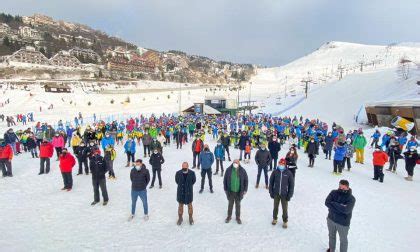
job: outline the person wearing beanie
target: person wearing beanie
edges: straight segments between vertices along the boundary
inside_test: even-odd
[[[340,180],[339,184],[339,188],[336,190],[332,190],[326,199],[325,204],[328,209],[329,213],[327,219],[327,225],[329,233],[329,247],[327,252],[336,252],[336,235],[338,231],[340,239],[340,252],[347,252],[348,248],[348,241],[347,237],[350,226],[350,222],[352,217],[352,212],[355,204],[356,198],[352,195],[352,191],[349,186],[349,182],[346,180]]]
[[[11,163],[13,156],[13,150],[10,144],[8,144],[3,140],[1,140],[0,143],[0,169],[1,167],[3,177],[12,177],[12,161]]]
[[[277,167],[272,173],[270,177],[269,184],[269,192],[270,196],[274,201],[273,218],[272,225],[276,225],[280,201],[282,208],[282,217],[283,223],[282,227],[287,229],[288,217],[288,203],[292,197],[294,192],[294,177],[291,171],[286,168],[286,160],[282,158],[279,162]]]
[[[94,200],[91,204],[92,206],[95,205],[100,202],[99,188],[100,188],[102,193],[103,199],[103,205],[106,206],[109,200],[106,185],[106,180],[105,175],[107,171],[106,166],[106,164],[104,158],[100,155],[101,153],[99,149],[97,149],[93,151],[93,152],[89,165],[92,177],[92,182],[94,193]]]
[[[405,162],[405,168],[407,172],[408,176],[404,178],[408,181],[413,181],[414,169],[417,164],[418,164],[420,160],[415,146],[411,146],[408,151],[404,152]]]
[[[382,183],[383,183],[384,177],[383,168],[386,162],[388,162],[388,156],[380,147],[376,147],[374,152],[373,153],[373,158],[374,172],[374,176],[373,180],[377,180]]]

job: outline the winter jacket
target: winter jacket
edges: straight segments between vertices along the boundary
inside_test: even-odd
[[[104,137],[101,141],[101,145],[103,149],[104,151],[105,149],[108,145],[114,146],[115,145],[115,141],[114,138],[110,136],[111,137]]]
[[[132,183],[132,187],[131,187],[133,191],[142,191],[146,190],[148,183],[149,185],[150,179],[150,174],[148,169],[145,168],[147,167],[143,164],[139,171],[135,168],[132,168],[131,172],[130,173],[130,179]]]
[[[417,151],[416,150],[414,151],[406,151],[404,154],[406,165],[408,167],[415,167],[419,158]]]
[[[40,144],[40,153],[39,157],[42,158],[50,158],[52,157],[54,153],[54,149],[53,145],[49,142],[44,142]]]
[[[159,151],[162,151],[162,146],[160,142],[156,140],[157,141],[153,140],[150,145],[150,147],[152,150],[156,150],[155,149]]]
[[[84,160],[88,157],[90,150],[90,148],[86,146],[79,146],[77,147],[76,148],[75,153],[74,153],[78,159],[79,160]]]
[[[71,139],[71,146],[74,147],[79,146],[82,141],[82,139],[76,134],[77,135],[73,135]]]
[[[268,148],[272,158],[278,158],[278,154],[281,148],[279,143],[276,141],[271,141],[270,143],[269,141]]]
[[[244,195],[248,190],[248,176],[245,169],[241,166],[239,166],[238,169],[238,174],[240,182],[240,189],[239,191],[240,199],[242,199]],[[231,183],[232,169],[236,169],[231,165],[226,169],[223,181],[224,186],[224,190],[228,195],[231,191]]]
[[[63,148],[65,143],[64,144],[64,140],[62,136],[55,136],[54,138],[53,136],[52,142],[52,146],[53,144],[54,148]]]
[[[209,151],[204,151],[200,153],[199,158],[201,165],[202,169],[205,170],[210,169],[212,165],[214,162],[214,154]]]
[[[326,136],[325,139],[325,145],[324,149],[328,151],[331,151],[333,148],[334,142],[334,138],[331,136]]]
[[[350,226],[350,222],[352,217],[352,212],[356,201],[352,193],[351,188],[346,192],[342,192],[339,190],[332,190],[326,199],[325,204],[328,208],[329,211],[328,218],[334,222],[340,225],[346,226]]]
[[[346,154],[346,150],[345,146],[337,146],[334,151],[335,151],[334,156],[334,160],[339,161],[345,160],[344,159],[344,158]]]
[[[156,154],[154,153],[150,156],[149,163],[152,167],[154,169],[161,170],[161,167],[162,165],[165,161],[161,153],[159,152]]]
[[[94,131],[86,130],[84,133],[83,137],[85,142],[88,143],[88,142],[96,140],[96,135]]]
[[[355,150],[353,145],[345,143],[347,144],[344,145],[346,149],[346,152],[345,157],[348,158],[353,158],[354,152]]]
[[[311,142],[310,141],[307,145],[306,151],[308,154],[309,155],[318,155],[319,153],[319,146],[318,142],[314,141],[313,143]]]
[[[124,143],[124,147],[125,153],[134,153],[132,154],[136,153],[136,145],[135,141],[131,140],[127,140],[125,144]]]
[[[152,138],[150,134],[145,134],[142,139],[144,147],[145,146],[147,146],[151,144],[152,140]]]
[[[193,141],[192,146],[192,151],[195,152],[201,152],[203,150],[204,146],[203,141],[201,139],[197,139]],[[198,147],[197,145],[198,143]]]
[[[240,150],[245,150],[246,142],[249,141],[250,143],[249,138],[249,137],[245,135],[246,136],[241,135],[239,139],[238,145]]]
[[[89,166],[92,176],[92,180],[98,180],[105,179],[105,175],[107,171],[106,165],[105,161],[103,157],[99,155],[94,155],[89,161]]]
[[[72,172],[72,168],[73,168],[76,162],[74,157],[69,153],[65,153],[67,154],[62,154],[59,159],[59,163],[60,171],[63,173]]]
[[[176,173],[175,177],[175,181],[177,185],[177,201],[181,204],[185,204],[185,205],[189,204],[193,202],[193,185],[195,184],[196,180],[195,172],[191,170],[188,170],[188,173],[184,174],[182,170],[180,170]]]
[[[28,137],[27,141],[26,142],[27,146],[29,150],[37,148],[37,145],[35,139],[31,137]]]
[[[388,156],[385,152],[381,151],[374,151],[373,154],[373,165],[376,166],[384,166],[385,163],[388,162]]]
[[[220,144],[216,146],[214,150],[214,154],[215,158],[223,161],[225,160],[225,150],[223,145],[221,144]]]
[[[354,145],[355,149],[364,149],[367,143],[367,142],[366,138],[362,135],[357,135],[354,140],[353,143],[353,147]]]
[[[294,180],[292,172],[287,169],[280,171],[279,169],[275,169],[272,173],[270,177],[269,184],[269,193],[271,198],[273,198],[277,195],[281,195],[279,196],[284,197],[289,201],[292,197],[294,192]]]
[[[17,142],[19,139],[15,132],[6,132],[4,135],[4,141],[7,143],[5,144],[9,144]]]
[[[0,159],[3,159],[12,160],[13,156],[13,150],[9,144],[4,145],[6,146],[0,146]]]
[[[270,163],[272,158],[270,153],[269,151],[265,149],[266,150],[259,149],[256,153],[255,157],[255,161],[258,166],[259,167],[263,167],[261,168],[267,167]]]
[[[231,136],[228,136],[222,135],[220,139],[221,140],[221,144],[224,146],[230,146],[230,140],[231,142],[230,137]]]
[[[286,159],[286,165],[288,169],[297,169],[297,158],[291,155],[287,156],[286,155],[285,161]]]

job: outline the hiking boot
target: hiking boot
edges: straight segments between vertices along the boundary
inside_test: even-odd
[[[183,220],[182,216],[179,216],[179,218],[177,222],[177,225],[180,226],[182,224]]]
[[[192,215],[190,215],[189,218],[189,223],[190,225],[194,225],[194,221]]]
[[[213,193],[214,193],[213,189],[210,189],[210,192]]]
[[[237,216],[236,220],[238,224],[242,224],[242,222],[239,216],[238,218]]]
[[[126,166],[124,167],[129,167],[130,166],[130,162],[127,162]]]
[[[282,228],[287,229],[287,226],[288,228],[287,222],[283,222]]]
[[[229,223],[231,221],[231,217],[228,216],[225,220],[225,223]]]
[[[258,190],[259,185],[257,184],[256,183],[255,188],[257,188]]]
[[[98,203],[100,203],[95,201],[91,203],[91,206],[93,206],[97,204]]]
[[[269,189],[268,184],[267,186],[266,184],[265,189]]]
[[[272,225],[276,225],[277,224],[277,220],[275,219],[273,219],[272,224]]]
[[[201,193],[199,194],[203,193],[203,189],[200,189],[199,193]]]
[[[151,189],[155,186],[152,185],[148,188]]]
[[[103,204],[103,206],[106,206],[108,203],[108,201],[104,201]]]
[[[408,176],[404,178],[406,179],[404,180],[409,181],[413,181],[413,177],[412,176]]]
[[[162,185],[161,186],[160,184],[159,189],[162,189]]]
[[[145,215],[144,218],[145,221],[148,221],[149,220],[149,216],[147,215]]]
[[[216,173],[213,173],[213,175],[218,175],[218,172],[214,172]]]

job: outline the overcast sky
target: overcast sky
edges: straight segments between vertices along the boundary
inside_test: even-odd
[[[420,31],[418,27],[420,20],[420,0],[243,0],[145,0],[1,0],[0,11],[12,14],[27,15],[42,13],[57,19],[82,23],[147,48],[162,50],[175,49],[212,58],[237,62],[260,64],[266,66],[278,66],[310,53],[324,43],[332,40],[372,44],[389,44],[395,42],[413,42],[420,41]]]

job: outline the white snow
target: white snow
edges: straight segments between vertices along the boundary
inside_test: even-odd
[[[315,162],[315,168],[307,168],[307,156],[300,151],[299,155],[295,194],[289,205],[289,229],[283,230],[280,225],[272,227],[271,223],[273,202],[266,189],[254,189],[257,170],[254,162],[243,164],[247,171],[250,181],[248,193],[242,202],[242,225],[224,223],[227,209],[227,201],[223,190],[221,177],[213,176],[215,194],[209,194],[207,183],[203,194],[198,194],[200,174],[196,171],[197,179],[194,197],[194,227],[185,223],[180,227],[176,226],[177,214],[176,189],[174,175],[184,161],[192,162],[191,147],[190,143],[181,150],[176,150],[173,146],[164,148],[163,189],[148,190],[150,221],[143,221],[141,200],[137,204],[137,216],[133,222],[127,222],[131,207],[129,173],[130,169],[125,167],[125,156],[121,147],[117,147],[118,155],[114,166],[118,180],[107,182],[110,201],[108,206],[90,206],[93,196],[90,176],[74,176],[74,189],[70,192],[61,192],[62,181],[57,162],[52,161],[52,172],[48,175],[38,176],[39,162],[24,154],[13,159],[14,177],[0,180],[0,234],[0,248],[13,251],[73,251],[77,250],[92,251],[116,250],[131,251],[137,250],[190,251],[325,251],[328,245],[328,234],[326,224],[327,209],[323,204],[330,190],[338,188],[338,181],[343,178],[349,179],[356,201],[349,236],[349,251],[418,251],[417,230],[420,230],[418,193],[420,186],[416,168],[414,182],[405,182],[404,162],[400,160],[397,174],[386,173],[384,184],[372,181],[373,172],[370,148],[365,151],[365,165],[353,164],[352,170],[340,177],[332,176],[332,162],[319,156]],[[397,61],[403,55],[416,59],[420,53],[420,49],[398,46],[388,49],[384,46],[369,46],[338,42],[334,42],[322,47],[314,53],[280,68],[262,69],[247,88],[240,92],[241,100],[248,100],[248,95],[260,105],[264,106],[258,112],[289,115],[302,115],[325,120],[329,125],[334,121],[344,126],[346,131],[361,126],[354,123],[354,116],[365,103],[382,100],[419,99],[417,84],[418,72],[413,70],[411,79],[402,82],[397,73]],[[78,88],[71,94],[47,94],[39,87],[35,87],[30,91],[8,90],[0,96],[0,103],[9,98],[13,104],[5,105],[0,111],[7,114],[35,112],[35,121],[47,121],[53,124],[62,119],[70,121],[80,110],[87,120],[95,112],[99,118],[121,120],[130,115],[178,112],[178,91],[120,94],[94,94]],[[225,95],[234,99],[238,93],[224,89],[209,93],[203,88],[182,91],[182,108],[202,99],[206,95]],[[336,69],[342,58],[341,64],[354,67],[364,55],[367,62],[377,57],[383,59],[379,65],[366,67],[362,74],[355,68],[338,82]],[[303,99],[301,81],[310,71],[314,80],[321,79],[326,67],[325,83],[311,84],[308,99]],[[160,83],[140,83],[136,88],[153,88]],[[215,143],[208,135],[206,140],[213,151]],[[167,88],[178,87],[178,83],[167,83],[162,87]],[[288,76],[286,98],[284,94],[285,76]],[[236,159],[240,154],[234,149],[231,156]],[[136,158],[140,158],[143,147],[137,150]],[[46,106],[54,104],[54,110],[47,111]],[[129,94],[131,101],[128,105],[124,101]],[[0,122],[0,132],[4,131],[5,125]],[[43,107],[43,112],[38,114],[39,105]],[[280,156],[285,156],[286,150],[282,149]],[[370,136],[371,130],[366,130],[366,137]],[[109,104],[111,99],[115,100],[114,105]],[[184,220],[188,216],[184,210]]]

